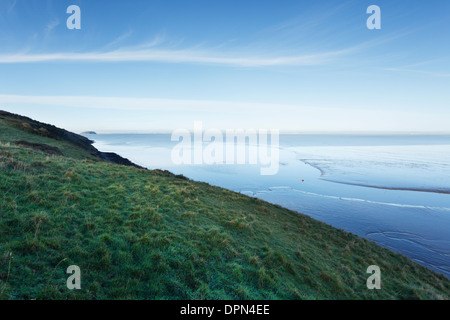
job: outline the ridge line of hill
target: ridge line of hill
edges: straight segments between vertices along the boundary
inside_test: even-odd
[[[65,141],[75,145],[89,152],[92,156],[97,157],[111,163],[135,167],[141,169],[146,169],[115,153],[109,152],[101,152],[92,145],[95,142],[81,135],[62,129],[50,124],[40,122],[24,116],[0,110],[0,119],[1,119],[15,127],[30,133],[62,141]],[[17,141],[18,144],[26,145],[27,141]],[[36,144],[34,144],[36,148],[40,147]]]

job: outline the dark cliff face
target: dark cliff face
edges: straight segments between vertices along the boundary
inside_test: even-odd
[[[0,110],[0,119],[14,127],[32,134],[38,135],[61,141],[65,141],[70,143],[83,149],[93,156],[97,157],[105,161],[128,166],[132,166],[143,169],[143,168],[120,156],[114,153],[105,153],[99,151],[91,145],[95,142],[81,135],[76,134],[63,129],[58,128],[53,125],[47,124],[19,115]],[[25,141],[20,141],[22,145],[28,144],[30,146],[32,145]]]
[[[115,153],[99,152],[99,155],[103,160],[117,164],[128,166],[132,166],[141,169],[146,169],[142,167],[135,164],[129,160],[120,156]]]

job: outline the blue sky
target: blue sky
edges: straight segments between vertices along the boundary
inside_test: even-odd
[[[363,0],[343,1],[234,1],[153,1],[1,0],[0,8],[0,109],[25,115],[75,131],[94,130],[101,132],[169,131],[178,128],[192,128],[194,121],[203,121],[205,128],[265,128],[291,131],[450,131],[450,1]],[[81,30],[67,30],[67,7],[73,3],[81,8]],[[368,30],[366,8],[373,3],[381,8],[381,30]]]

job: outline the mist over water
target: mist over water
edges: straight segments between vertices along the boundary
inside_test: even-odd
[[[165,169],[177,174],[182,174],[191,179],[206,182],[265,200],[308,215],[316,219],[373,241],[380,245],[400,253],[425,266],[450,277],[450,135],[280,135],[280,164],[278,174],[271,176],[262,176],[258,165],[173,165],[170,152],[177,143],[170,140],[171,136],[166,134],[112,134],[87,136],[95,141],[94,147],[106,152],[115,152],[142,166],[152,169]]]

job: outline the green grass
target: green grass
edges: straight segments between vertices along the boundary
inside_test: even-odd
[[[108,163],[96,157],[83,146],[75,146],[69,141],[27,130],[4,114],[0,120],[0,299],[449,299],[449,280],[399,255],[358,237],[287,209],[217,187],[184,179],[162,171],[151,171]],[[382,290],[366,289],[367,267],[374,264],[380,266],[382,274]],[[82,289],[70,291],[66,286],[68,265],[77,265],[81,268]],[[17,139],[58,147],[65,156],[58,156],[14,144]]]

